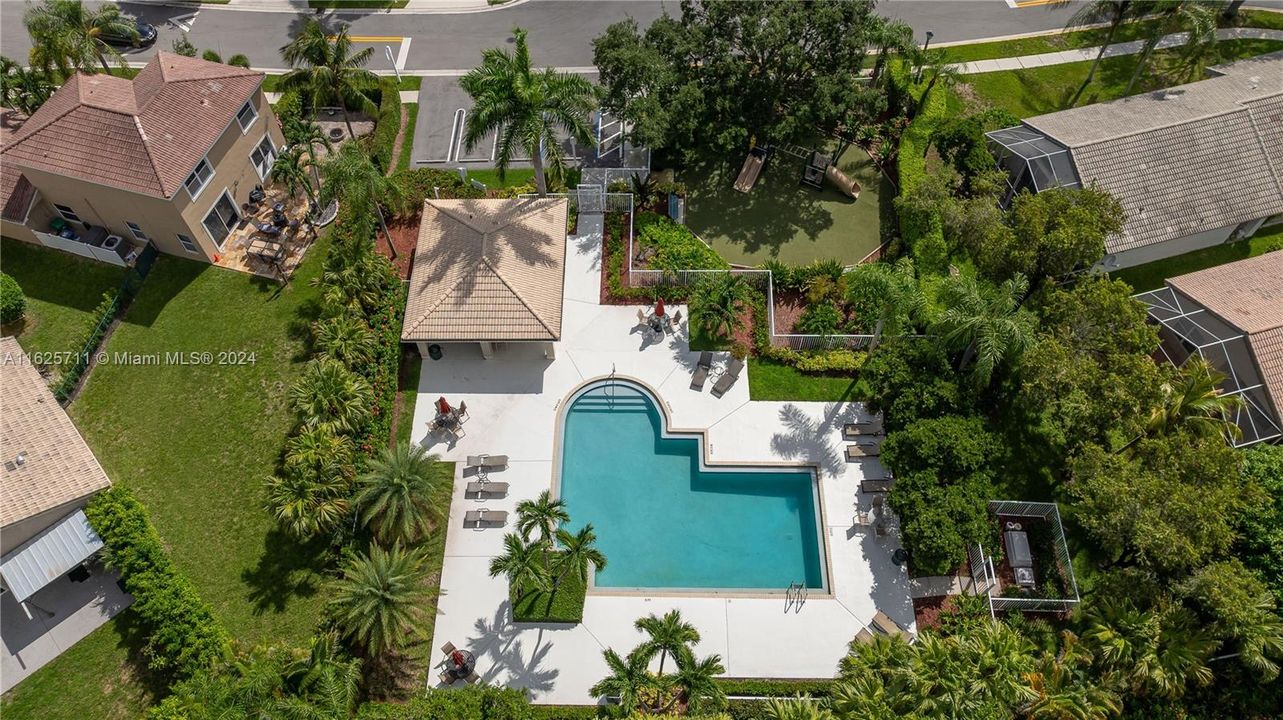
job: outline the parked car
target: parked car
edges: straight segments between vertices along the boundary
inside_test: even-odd
[[[119,34],[108,31],[103,32],[100,37],[103,41],[113,46],[136,47],[145,47],[154,43],[157,38],[157,30],[155,26],[140,20],[136,20],[137,38],[123,34]]]

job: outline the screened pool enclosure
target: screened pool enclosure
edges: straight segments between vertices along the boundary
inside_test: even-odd
[[[1007,174],[1007,191],[1003,199],[1004,207],[1016,194],[1026,189],[1035,194],[1056,187],[1080,188],[1081,184],[1068,149],[1039,132],[1023,125],[987,133],[989,148],[1001,167]]]

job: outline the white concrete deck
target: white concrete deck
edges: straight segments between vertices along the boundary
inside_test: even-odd
[[[703,635],[696,654],[720,653],[729,677],[833,677],[851,639],[880,609],[909,629],[914,619],[907,575],[889,559],[899,545],[894,531],[883,537],[853,523],[857,501],[868,509],[870,499],[857,493],[861,478],[885,473],[876,459],[846,463],[840,429],[863,411],[857,404],[749,401],[747,370],[721,400],[709,392],[727,357],[719,357],[702,393],[688,389],[697,354],[688,351],[685,328],[660,342],[648,341],[636,326],[637,307],[599,306],[600,234],[591,232],[570,239],[562,338],[553,361],[545,358],[539,345],[499,345],[492,360],[483,360],[477,345],[446,345],[441,361],[424,360],[412,438],[450,461],[481,453],[509,455],[510,466],[490,477],[511,483],[508,497],[481,502],[463,498],[465,480],[460,461],[450,512],[432,662],[443,661],[439,648],[446,640],[475,653],[484,682],[527,689],[536,703],[592,704],[588,689],[607,673],[601,650],[611,646],[624,655],[642,638],[632,625],[636,618],[677,608]],[[513,624],[504,579],[490,579],[487,568],[510,528],[463,529],[463,512],[481,507],[513,513],[517,503],[551,487],[557,409],[565,396],[584,381],[613,373],[640,379],[660,392],[675,428],[708,428],[709,458],[715,461],[808,463],[819,467],[831,597],[814,590],[801,607],[787,607],[783,588],[775,595],[723,597],[656,593],[645,596],[588,595],[582,625]],[[469,414],[463,437],[425,436],[436,398],[443,395],[453,404],[465,401]]]

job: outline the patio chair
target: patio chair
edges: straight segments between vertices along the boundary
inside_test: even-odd
[[[501,526],[505,524],[508,515],[508,511],[495,511],[484,508],[465,512],[464,527],[480,528],[484,525],[497,525]]]
[[[674,312],[672,319],[672,322],[675,327],[680,327],[682,319],[682,314],[680,310]]]
[[[883,429],[880,422],[875,425],[871,424],[849,423],[844,425],[843,430],[843,436],[844,440],[855,440],[861,438],[878,436],[883,434]]]
[[[856,644],[868,644],[874,642],[874,635],[866,628],[862,628],[855,637]]]
[[[477,467],[485,470],[506,468],[508,463],[508,455],[493,455],[483,454],[475,456],[466,456],[466,467]]]
[[[451,642],[447,641],[440,648],[443,654],[448,657],[457,649],[455,645]]]
[[[642,309],[638,309],[637,312],[638,326],[647,326],[647,317],[645,311]]]
[[[712,389],[712,395],[719,398],[723,396],[735,383],[744,367],[744,361],[738,358],[733,358],[730,363],[727,369],[718,379]]]
[[[893,481],[888,479],[883,480],[879,479],[869,479],[861,482],[860,487],[860,491],[866,493],[888,493],[892,486]]]
[[[872,619],[872,624],[874,628],[886,635],[894,637],[898,635],[908,640],[913,635],[905,630],[897,623],[883,612],[879,609]]]
[[[465,678],[465,682],[470,685],[477,683],[480,679],[480,675],[474,671]]]
[[[439,674],[439,679],[442,684],[448,686],[452,685],[455,681],[455,677],[448,671],[444,671]]]
[[[460,423],[464,422],[469,416],[466,404],[466,402],[461,401],[455,412],[456,417]]]
[[[711,369],[712,359],[712,351],[702,351],[698,360],[695,371],[692,377],[690,388],[697,391],[701,391],[705,383],[708,374]]]

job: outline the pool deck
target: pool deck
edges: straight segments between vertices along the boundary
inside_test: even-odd
[[[876,459],[845,463],[840,429],[864,412],[858,403],[749,402],[747,368],[725,397],[715,399],[709,391],[728,358],[720,354],[702,393],[688,389],[697,354],[688,350],[685,328],[660,342],[647,341],[636,326],[636,307],[599,306],[600,234],[573,236],[568,245],[562,339],[551,361],[537,345],[508,344],[498,347],[492,359],[484,360],[477,346],[449,345],[441,361],[424,360],[412,438],[434,453],[459,462],[450,512],[431,662],[443,661],[439,646],[448,641],[474,652],[483,682],[527,689],[536,704],[593,704],[588,689],[607,673],[601,650],[610,647],[626,655],[643,637],[632,625],[635,618],[676,609],[702,633],[696,655],[720,654],[729,677],[821,678],[833,677],[851,639],[881,609],[907,629],[914,626],[907,573],[890,561],[899,544],[894,529],[885,537],[854,524],[855,502],[869,508],[870,497],[857,492],[861,478],[884,473]],[[807,463],[819,468],[831,597],[814,590],[803,605],[786,607],[784,593],[754,597],[651,593],[643,595],[588,595],[581,625],[512,623],[505,579],[488,577],[489,560],[502,551],[502,538],[512,527],[517,503],[551,487],[557,412],[566,395],[585,381],[613,373],[648,383],[667,405],[674,428],[708,428],[706,451],[713,462]],[[481,501],[464,498],[466,454],[508,454],[510,467],[491,473],[491,479],[511,483],[508,497]],[[463,437],[425,436],[436,397],[444,395],[453,404],[465,401],[469,414]],[[510,512],[508,528],[463,529],[463,512],[482,507]]]

